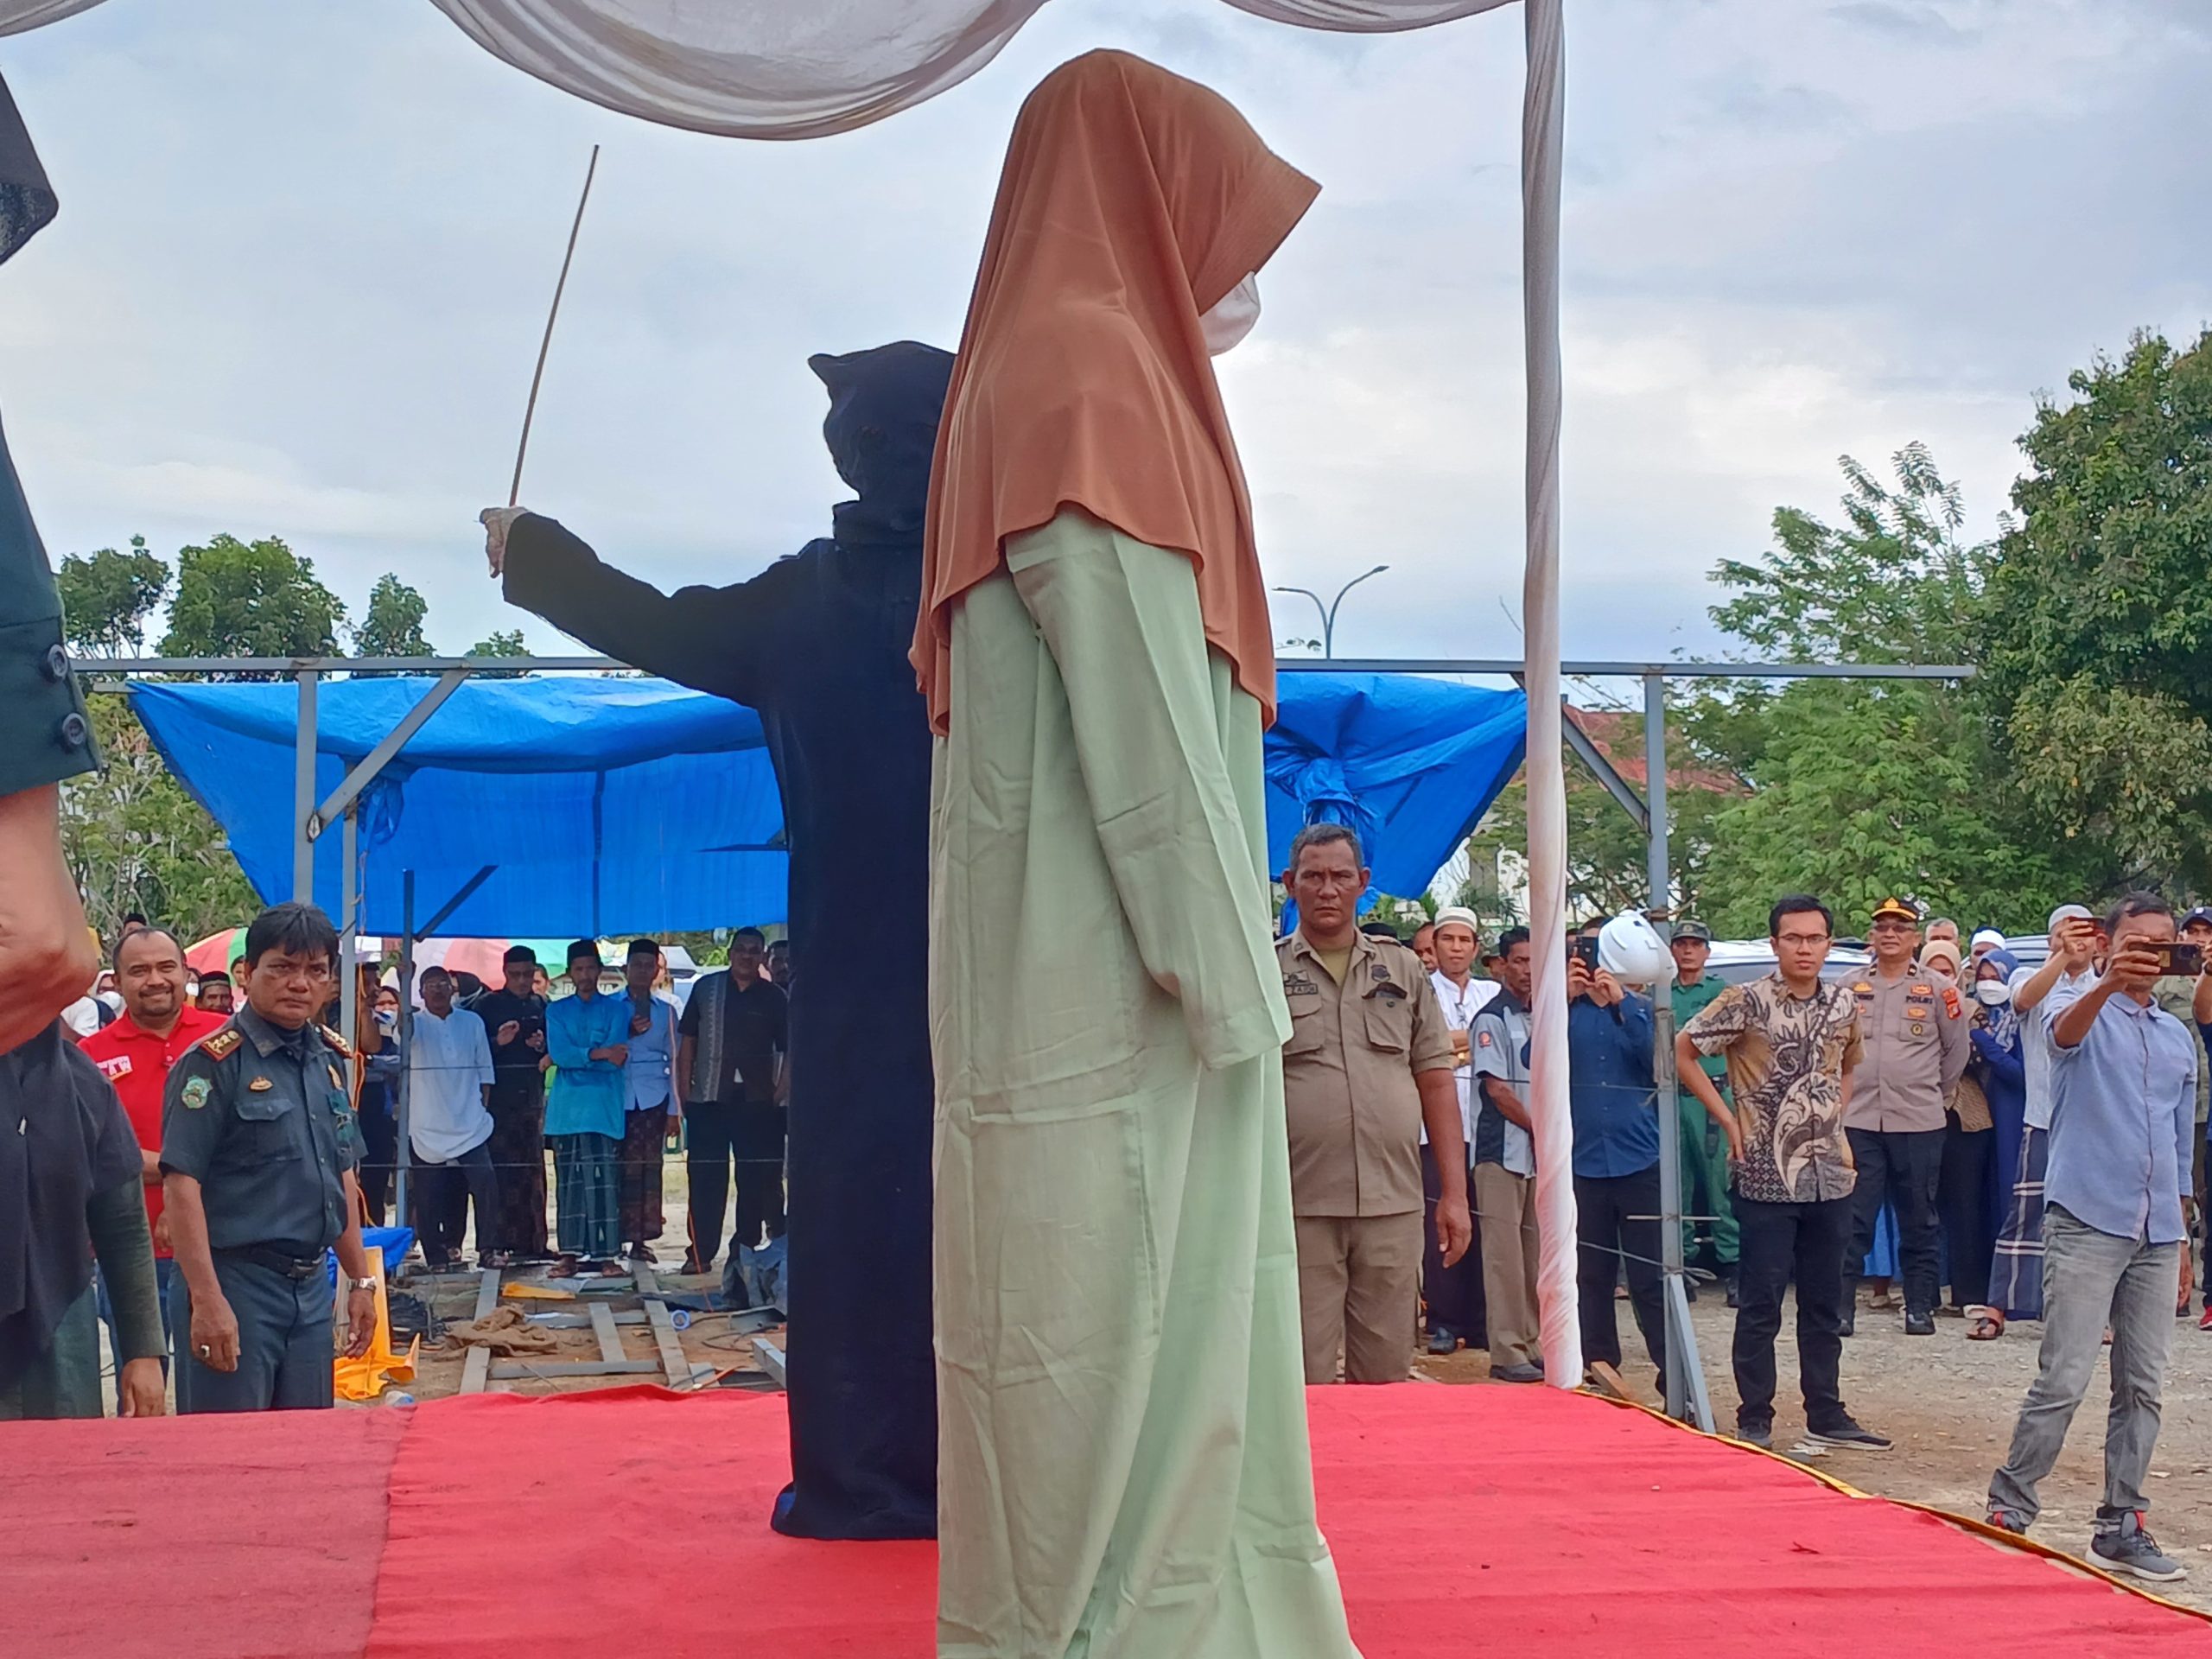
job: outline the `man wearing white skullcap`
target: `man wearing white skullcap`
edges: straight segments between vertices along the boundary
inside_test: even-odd
[[[1437,965],[1430,977],[1451,1035],[1462,1128],[1471,1163],[1474,1134],[1469,1029],[1476,1014],[1498,994],[1497,982],[1472,976],[1472,967],[1478,954],[1479,921],[1471,909],[1456,906],[1440,908],[1431,926]],[[1428,1349],[1432,1354],[1450,1354],[1463,1340],[1471,1349],[1487,1344],[1486,1313],[1478,1219],[1474,1243],[1459,1263],[1446,1267],[1433,1224],[1428,1230],[1423,1262],[1422,1293],[1427,1312]],[[1424,1130],[1422,1142],[1424,1194],[1432,1217],[1440,1193],[1440,1183]]]

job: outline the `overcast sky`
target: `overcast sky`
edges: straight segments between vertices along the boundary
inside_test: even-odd
[[[1094,44],[1125,46],[1217,86],[1325,191],[1262,278],[1266,315],[1223,368],[1272,580],[1326,588],[1380,561],[1393,567],[1344,605],[1340,655],[1517,655],[1522,452],[1517,156],[1522,27],[1511,10],[1402,37],[1356,39],[1282,29],[1205,0],[1055,0],[994,64],[949,95],[855,135],[788,145],[702,137],[620,118],[533,81],[480,52],[423,0],[112,0],[72,21],[0,43],[0,59],[63,201],[58,222],[0,274],[0,404],[16,462],[54,557],[145,535],[161,553],[220,531],[284,537],[359,614],[373,579],[392,569],[429,597],[430,639],[447,651],[521,621],[534,648],[563,649],[560,635],[505,608],[484,575],[474,512],[504,498],[531,365],[589,146],[606,147],[539,407],[523,498],[662,585],[737,580],[823,531],[840,487],[817,437],[824,397],[803,359],[906,336],[955,344],[1007,134],[1020,99],[1053,64]],[[2174,0],[1569,0],[1565,265],[1565,644],[1568,655],[1649,657],[1713,648],[1706,572],[1719,557],[1757,553],[1777,504],[1833,508],[1843,452],[1875,463],[1916,437],[1963,483],[1974,534],[2002,509],[2036,394],[2143,325],[2191,337],[2212,315],[2212,9]],[[1304,601],[1280,601],[1279,636],[1313,631]]]

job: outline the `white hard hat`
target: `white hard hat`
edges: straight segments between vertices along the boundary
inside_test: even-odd
[[[1600,966],[1624,984],[1656,985],[1672,984],[1675,969],[1670,950],[1650,923],[1642,915],[1626,912],[1605,924],[1598,938]]]

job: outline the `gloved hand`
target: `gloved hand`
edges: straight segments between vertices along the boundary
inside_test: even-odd
[[[487,507],[480,513],[479,518],[486,532],[486,551],[491,576],[496,580],[502,575],[506,551],[507,537],[513,523],[529,510],[525,508],[510,506],[506,507]]]

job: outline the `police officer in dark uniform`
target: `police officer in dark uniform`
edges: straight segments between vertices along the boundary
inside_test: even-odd
[[[363,1147],[346,1083],[348,1051],[314,1018],[327,1001],[337,965],[338,937],[322,911],[292,902],[265,912],[249,926],[241,967],[246,1001],[226,1026],[186,1052],[173,1068],[165,1093],[161,1166],[178,1273],[171,1289],[173,1329],[182,1334],[175,1375],[180,1413],[327,1408],[333,1403],[333,1294],[324,1254],[334,1243],[348,1292],[349,1356],[365,1352],[375,1330],[375,1284],[361,1241],[355,1173]]]

